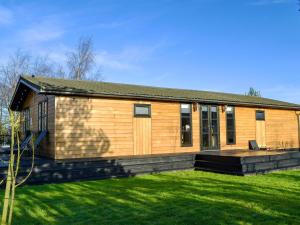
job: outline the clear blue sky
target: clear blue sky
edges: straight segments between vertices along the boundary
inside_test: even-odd
[[[74,46],[79,36],[85,35],[93,37],[98,63],[102,65],[105,81],[194,89],[211,90],[238,93],[244,93],[252,86],[260,90],[264,96],[293,102],[300,103],[300,16],[296,0],[222,0],[174,1],[170,0],[158,1],[143,0],[95,1],[27,1],[0,1],[0,62],[6,61],[7,56],[19,48],[25,49],[33,54],[48,54],[52,59],[60,62],[64,60],[65,52]]]

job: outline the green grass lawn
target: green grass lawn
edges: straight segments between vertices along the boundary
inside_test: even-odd
[[[300,170],[296,171],[277,172],[265,175],[242,177],[195,171],[169,172],[155,175],[146,175],[133,178],[128,178],[46,185],[32,186],[25,186],[17,190],[17,195],[14,224],[108,224],[126,224],[130,225],[153,224],[253,224],[300,224]],[[0,195],[3,196],[3,189]]]

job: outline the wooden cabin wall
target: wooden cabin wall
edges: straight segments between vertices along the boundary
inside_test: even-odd
[[[30,125],[30,130],[37,134],[38,130],[38,103],[46,99],[48,99],[48,129],[49,133],[47,136],[45,140],[43,140],[39,148],[36,152],[38,156],[39,155],[52,158],[55,158],[55,122],[54,124],[55,118],[55,96],[51,95],[39,95],[34,92],[31,91],[28,95],[24,103],[22,108],[24,109],[29,107],[30,111],[31,124]]]
[[[181,147],[180,140],[180,103],[170,102],[105,99],[81,97],[48,96],[48,125],[49,135],[43,142],[37,153],[40,155],[58,159],[77,158],[128,156],[146,154],[160,154],[194,152],[196,153],[200,151],[200,132],[199,109],[193,107],[192,114],[192,125],[193,145],[190,147]],[[274,149],[285,148],[299,148],[299,125],[297,116],[295,111],[291,110],[269,109],[263,109],[265,114],[266,146]],[[256,121],[255,114],[256,108],[246,107],[235,107],[236,139],[236,144],[232,145],[227,145],[226,140],[226,115],[220,105],[220,146],[221,150],[239,149],[248,149],[248,141],[256,138]],[[37,115],[38,109],[38,103],[46,98],[44,95],[37,95],[31,91],[22,108],[30,107],[31,127],[31,131],[38,132],[38,119]],[[151,115],[150,121],[146,119],[144,124],[141,119],[133,116],[134,103],[151,104]],[[145,142],[136,142],[136,134],[135,130],[140,127],[146,130],[144,133],[150,139]],[[144,150],[139,149],[139,144]],[[144,143],[148,144],[145,149]]]
[[[240,149],[248,149],[248,140],[256,140],[256,118],[255,114],[256,110],[265,110],[265,129],[266,147],[274,149],[291,148],[299,148],[299,130],[298,119],[296,113],[297,112],[293,110],[273,109],[259,109],[247,107],[235,107],[236,129],[236,144],[232,145],[226,145],[226,113],[220,110],[220,120],[221,146],[221,150]]]
[[[200,138],[200,132],[199,111],[192,107],[192,132],[193,142],[191,147],[181,147],[180,130],[180,103],[160,102],[154,102],[152,109],[152,154],[169,153],[194,152],[199,152],[200,144],[199,140]]]
[[[227,145],[226,140],[226,113],[220,109],[219,111],[220,113],[220,133],[221,135],[220,140],[221,146],[221,150],[240,149],[248,149],[248,141],[251,140],[255,140],[256,138],[256,125],[255,112],[255,108],[237,107],[235,107],[235,118],[236,140],[236,144],[231,145]]]
[[[299,130],[298,123],[298,119],[295,111],[283,110],[278,110],[272,109],[274,110],[267,110],[265,115],[266,117],[266,142],[267,146],[278,149],[295,148],[299,148],[299,136],[298,134]]]
[[[129,156],[144,153],[138,150],[134,143],[141,143],[135,141],[135,128],[141,127],[140,121],[136,122],[141,118],[135,118],[133,111],[135,103],[151,104],[152,117],[149,125],[149,121],[144,125],[143,129],[151,129],[151,142],[144,142],[148,145],[144,154],[178,153],[181,152],[199,152],[199,111],[194,111],[192,116],[193,136],[194,143],[192,147],[181,147],[180,142],[180,103],[148,101],[122,100],[77,97],[70,97],[56,96],[56,159],[75,158],[104,157],[123,156]]]

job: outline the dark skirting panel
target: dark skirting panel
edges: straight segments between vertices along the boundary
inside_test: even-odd
[[[300,168],[300,150],[270,152],[272,151],[242,151],[236,150],[235,151],[203,152],[196,154],[188,153],[180,154],[158,155],[140,156],[113,158],[103,158],[64,160],[52,160],[38,157],[35,161],[33,172],[25,184],[35,184],[56,183],[74,181],[103,179],[115,177],[131,177],[140,174],[149,174],[158,173],[164,171],[187,170],[200,170],[237,175],[243,175],[264,173],[276,170],[283,170],[291,168]],[[18,179],[20,180],[27,175],[31,165],[31,161],[29,157],[25,157],[22,161]],[[0,178],[6,177],[7,169],[8,154],[2,154],[2,162],[0,166]]]

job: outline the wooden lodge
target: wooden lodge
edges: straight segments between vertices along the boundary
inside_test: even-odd
[[[86,160],[99,158],[103,159],[129,157],[133,158],[145,156],[152,157],[164,155],[171,156],[186,154],[187,155],[211,152],[231,152],[249,149],[249,140],[256,140],[259,148],[267,150],[284,150],[299,149],[299,127],[300,105],[271,99],[233,94],[191,90],[165,88],[102,82],[68,80],[52,78],[29,76],[24,76],[19,79],[10,107],[12,110],[21,112],[23,117],[22,128],[25,137],[28,130],[37,134],[42,131],[47,131],[47,135],[37,150],[37,155],[57,160],[82,159]]]

